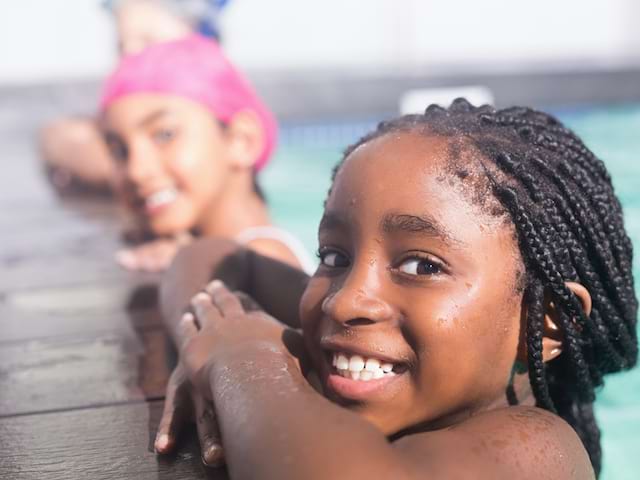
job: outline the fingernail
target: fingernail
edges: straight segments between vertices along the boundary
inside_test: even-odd
[[[210,297],[207,293],[203,292],[199,292],[193,297],[193,301],[205,301],[203,302],[209,301],[210,303],[211,299]]]
[[[203,449],[203,453],[202,457],[203,463],[209,466],[216,466],[220,464],[223,458],[223,450],[222,446],[218,443],[210,443]]]
[[[190,312],[185,312],[187,313],[184,313],[181,319],[182,322],[194,322],[195,320],[195,319],[194,315]]]
[[[169,444],[169,439],[168,435],[164,434],[161,434],[156,438],[155,445],[156,450],[160,452],[164,451],[168,446]]]
[[[210,289],[214,289],[222,287],[224,285],[222,281],[217,279],[212,281],[211,281],[208,286]]]

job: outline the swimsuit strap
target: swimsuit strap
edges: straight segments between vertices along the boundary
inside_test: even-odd
[[[287,247],[294,255],[304,271],[311,276],[316,268],[316,264],[311,258],[303,244],[295,236],[283,229],[272,226],[257,226],[255,227],[250,227],[242,231],[235,237],[235,241],[241,244],[245,245],[255,240],[262,239],[268,239],[278,241]]]

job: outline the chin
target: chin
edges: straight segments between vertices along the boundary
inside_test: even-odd
[[[163,215],[157,218],[153,218],[149,219],[149,226],[153,233],[159,236],[171,236],[191,230],[193,227],[193,222],[188,221],[186,218],[176,218],[176,216]]]
[[[357,404],[345,405],[343,402],[341,405],[355,413],[356,413],[383,433],[386,436],[390,436],[399,432],[407,428],[400,419],[378,411],[374,411],[371,407],[361,404]]]

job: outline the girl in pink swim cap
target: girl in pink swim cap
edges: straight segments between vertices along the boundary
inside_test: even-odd
[[[235,69],[215,42],[196,34],[181,39],[150,46],[140,53],[124,57],[104,85],[101,102],[101,119],[106,142],[116,165],[115,178],[116,190],[142,230],[152,235],[156,240],[136,248],[119,252],[117,259],[126,269],[161,270],[165,268],[181,244],[193,235],[230,237],[260,252],[301,267],[305,261],[300,246],[289,234],[271,226],[265,201],[255,176],[267,163],[276,143],[276,120],[240,72]]]

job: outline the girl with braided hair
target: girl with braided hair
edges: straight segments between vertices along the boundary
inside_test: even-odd
[[[638,305],[632,277],[632,246],[624,228],[622,211],[604,164],[574,134],[549,115],[527,108],[474,107],[460,98],[447,109],[431,105],[423,115],[409,115],[384,123],[347,150],[335,173],[319,229],[319,267],[311,278],[250,252],[212,240],[189,247],[177,259],[164,283],[163,308],[180,350],[180,367],[217,413],[221,437],[210,419],[201,440],[204,456],[223,447],[231,478],[383,478],[596,479],[601,467],[599,432],[593,412],[594,393],[606,374],[634,367],[637,355],[636,319]],[[173,376],[156,446],[174,445],[178,414],[184,405],[179,382]],[[245,290],[266,310],[253,309],[226,288]],[[319,375],[322,394],[316,393],[305,380],[306,367]],[[213,269],[226,286],[217,279],[191,298]]]

